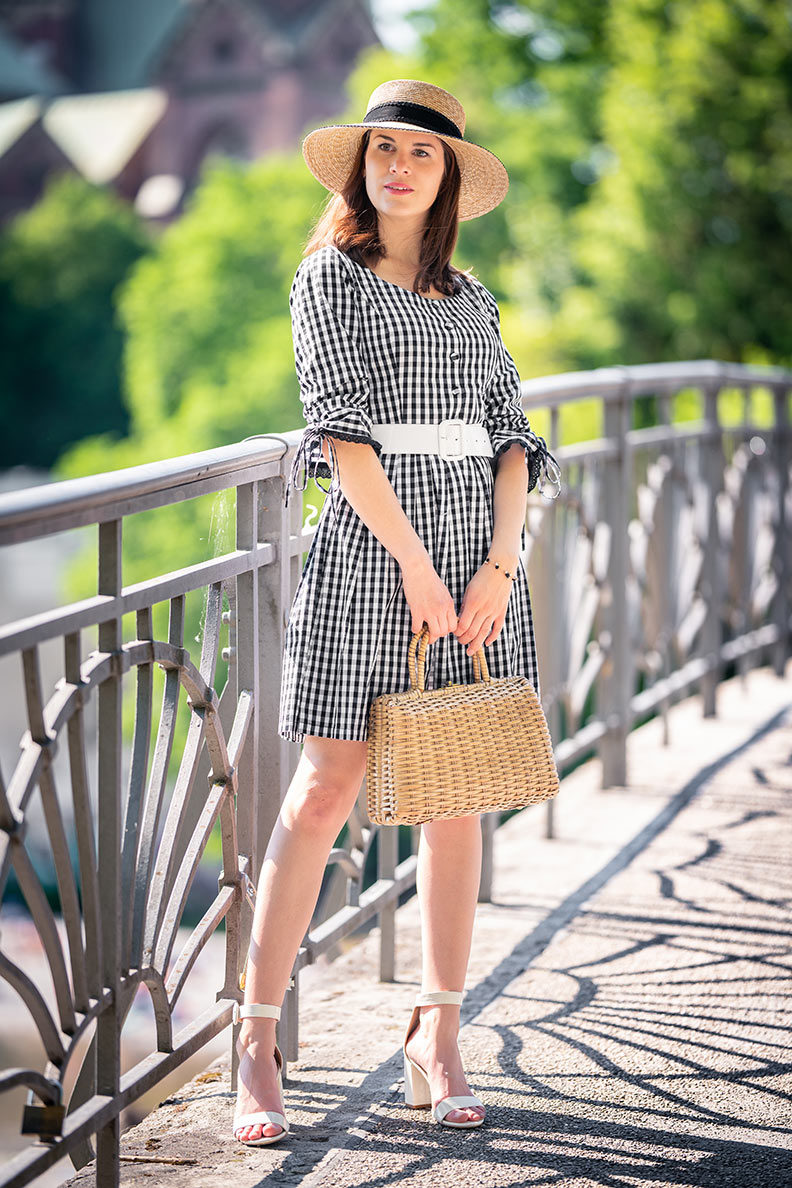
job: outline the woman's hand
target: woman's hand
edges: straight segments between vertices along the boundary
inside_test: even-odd
[[[482,645],[489,646],[496,640],[503,626],[513,583],[512,577],[506,578],[504,571],[514,574],[518,571],[519,554],[505,555],[491,555],[490,563],[483,563],[473,576],[465,591],[455,633],[459,642],[466,646],[468,656],[472,656]],[[495,562],[501,567],[495,570]]]
[[[432,644],[436,639],[453,631],[457,626],[457,615],[453,600],[448,589],[428,558],[402,567],[403,588],[412,616],[412,630],[414,634],[420,632],[425,621],[428,625],[429,631],[426,644]]]

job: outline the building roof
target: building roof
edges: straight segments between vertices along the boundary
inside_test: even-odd
[[[139,88],[149,82],[148,65],[162,44],[172,36],[181,20],[191,7],[203,0],[133,0],[82,0],[80,14],[83,66],[80,82],[85,89],[93,91]]]
[[[168,102],[167,93],[159,88],[145,88],[131,91],[69,96],[56,99],[48,107],[43,117],[44,128],[52,139],[88,180],[98,184],[109,182],[117,176],[164,113]]]
[[[0,158],[4,155],[39,118],[43,105],[41,101],[34,96],[29,98],[0,103]]]
[[[117,0],[82,0],[80,8],[81,36],[84,48],[84,69],[81,83],[86,90],[103,91],[144,87],[151,81],[151,69],[169,45],[177,41],[211,0]],[[248,9],[265,33],[276,34],[287,42],[298,43],[316,15],[328,7],[328,0],[236,0],[240,7]]]
[[[25,96],[37,94],[55,94],[64,89],[64,81],[41,60],[34,47],[23,47],[0,29],[0,92],[7,96]]]

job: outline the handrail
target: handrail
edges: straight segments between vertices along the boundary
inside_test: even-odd
[[[527,401],[541,400],[542,407],[556,407],[573,399],[597,397],[605,402],[616,399],[625,394],[633,397],[645,394],[672,393],[689,386],[749,387],[761,385],[780,392],[789,387],[791,371],[781,367],[766,365],[751,365],[706,359],[700,360],[605,366],[587,371],[566,372],[522,380],[522,395]]]
[[[183,499],[188,485],[231,476],[249,467],[261,467],[282,459],[299,441],[301,431],[296,429],[280,434],[266,434],[278,443],[267,447],[244,441],[200,452],[139,465],[115,471],[25,488],[0,495],[0,546],[61,531],[66,527],[75,526],[69,519],[89,509],[92,517],[80,523],[99,523],[114,516],[118,502],[178,490]],[[748,365],[710,360],[696,361],[607,366],[589,371],[569,372],[522,380],[522,394],[526,407],[556,407],[575,400],[595,397],[604,401],[662,391],[676,391],[685,386],[716,383],[723,386],[748,387],[762,385],[781,392],[792,383],[792,372],[780,367]],[[149,506],[163,506],[166,498]]]
[[[299,440],[300,430],[292,430],[283,434],[272,434],[275,443],[266,447],[244,441],[204,451],[99,474],[24,488],[0,495],[0,546],[37,538],[68,528],[117,518],[119,505],[154,496],[147,506],[158,507],[178,499],[191,498],[229,485],[220,481],[235,477],[243,480],[249,471],[266,474],[265,468],[280,461]]]

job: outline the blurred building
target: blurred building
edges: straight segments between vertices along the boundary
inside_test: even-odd
[[[332,120],[345,105],[345,83],[361,50],[378,42],[367,0],[0,0],[0,221],[36,202],[51,174],[70,168],[96,183],[109,185],[151,219],[167,219],[178,213],[184,196],[196,184],[204,158],[215,152],[249,161],[277,149],[293,149],[307,125]]]

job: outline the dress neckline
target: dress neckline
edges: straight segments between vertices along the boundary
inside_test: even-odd
[[[422,302],[441,305],[448,301],[454,301],[461,293],[456,293],[440,298],[425,297],[413,290],[389,281],[380,276],[365,264],[360,264],[347,254],[343,252],[332,243],[330,246],[348,259],[353,266],[373,277],[380,282],[409,295]]]

